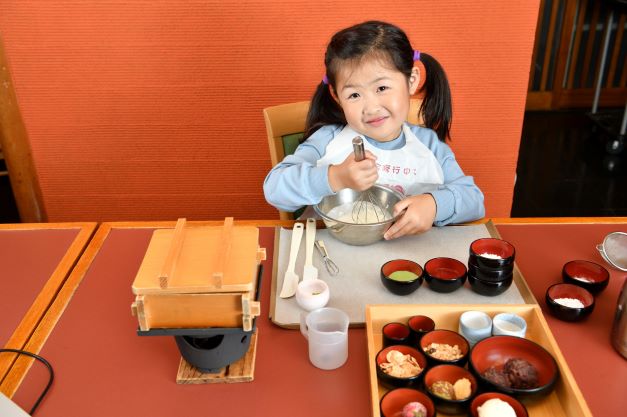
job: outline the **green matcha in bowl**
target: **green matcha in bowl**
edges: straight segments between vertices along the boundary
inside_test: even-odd
[[[401,259],[397,259],[386,262],[381,268],[380,278],[385,288],[394,294],[399,295],[407,295],[412,293],[419,288],[423,280],[423,268],[417,263],[409,260]]]

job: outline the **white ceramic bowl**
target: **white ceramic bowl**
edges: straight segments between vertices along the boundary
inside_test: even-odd
[[[466,311],[460,316],[459,325],[459,333],[467,339],[471,346],[472,346],[481,340],[491,336],[492,334],[492,327],[493,323],[491,318],[487,313],[479,311]]]
[[[326,306],[329,300],[330,296],[329,288],[325,281],[318,279],[303,280],[298,284],[296,292],[296,300],[299,306],[307,311],[311,311]]]
[[[526,334],[527,324],[523,318],[513,313],[501,313],[494,316],[492,324],[492,335],[509,335],[524,338]]]

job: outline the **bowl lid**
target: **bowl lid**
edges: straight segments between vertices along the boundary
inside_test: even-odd
[[[259,230],[253,226],[233,226],[233,218],[227,218],[223,226],[209,226],[185,227],[185,220],[180,218],[175,229],[160,229],[154,231],[144,258],[132,285],[133,294],[167,294],[221,292],[247,292],[255,289],[258,263],[265,258],[265,251],[258,247]]]

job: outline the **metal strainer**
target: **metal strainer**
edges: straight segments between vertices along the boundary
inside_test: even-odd
[[[614,267],[623,271],[627,271],[627,233],[623,232],[612,232],[605,237],[603,243],[597,245],[596,247],[605,261]]]

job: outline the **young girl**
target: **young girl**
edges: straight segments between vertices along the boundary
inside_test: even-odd
[[[306,123],[305,140],[294,152],[271,170],[264,182],[264,193],[268,202],[281,210],[294,211],[305,205],[317,204],[325,196],[346,188],[363,191],[378,183],[394,187],[408,197],[395,205],[393,215],[406,211],[385,233],[385,240],[423,232],[431,227],[474,220],[484,216],[483,195],[470,176],[465,176],[445,140],[449,133],[451,118],[451,103],[449,86],[445,73],[437,61],[428,55],[413,50],[405,33],[397,27],[383,22],[369,21],[343,30],[334,35],[327,48],[325,59],[326,75],[313,96]],[[422,89],[424,98],[419,111],[426,127],[406,123],[410,106],[410,99],[420,84],[420,70],[413,63],[420,59],[427,73]],[[354,157],[352,139],[356,136],[363,137],[367,157],[358,163]]]

